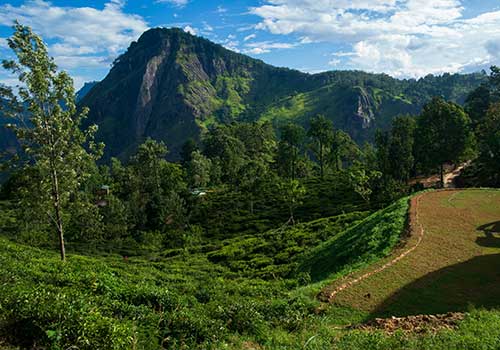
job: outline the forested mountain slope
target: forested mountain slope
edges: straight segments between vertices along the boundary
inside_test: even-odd
[[[376,128],[387,128],[394,116],[407,113],[418,113],[422,107],[432,96],[441,95],[450,100],[463,102],[468,93],[486,79],[485,74],[430,76],[417,80],[398,80],[385,75],[379,75],[355,71],[335,71],[312,75],[289,69],[272,67],[261,61],[228,50],[207,40],[193,36],[178,29],[155,28],[145,32],[137,42],[133,42],[127,51],[117,59],[107,77],[91,89],[81,101],[81,106],[88,106],[91,110],[88,123],[97,123],[100,128],[99,138],[106,143],[106,156],[126,156],[147,137],[165,141],[171,151],[171,157],[176,158],[182,144],[190,137],[197,139],[204,130],[211,125],[236,121],[269,120],[278,125],[290,120],[307,126],[310,117],[319,113],[325,114],[336,126],[345,130],[358,142],[370,140]]]

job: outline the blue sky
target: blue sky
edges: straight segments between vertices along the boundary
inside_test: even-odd
[[[8,57],[9,53],[5,40],[11,33],[10,27],[14,19],[31,26],[42,35],[59,66],[69,71],[74,78],[76,87],[80,87],[85,81],[102,79],[108,71],[112,60],[127,48],[129,43],[150,27],[178,27],[221,44],[233,50],[261,59],[270,64],[289,67],[312,73],[337,69],[358,69],[373,72],[384,72],[399,78],[416,77],[447,72],[469,72],[487,68],[492,64],[500,64],[500,2],[496,0],[229,0],[52,0],[0,0],[0,57]],[[13,77],[0,72],[0,82],[13,83]]]

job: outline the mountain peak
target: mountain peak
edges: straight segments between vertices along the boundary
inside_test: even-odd
[[[441,88],[448,99],[462,100],[466,93],[477,86],[484,78],[474,76],[467,78],[434,77],[423,82],[413,80],[403,81],[394,79],[386,75],[378,75],[361,72],[330,72],[312,75],[289,69],[273,67],[261,61],[229,50],[206,39],[191,35],[178,28],[154,28],[143,33],[137,42],[133,42],[125,53],[118,58],[106,78],[91,89],[80,103],[91,108],[88,123],[98,123],[100,131],[98,137],[106,143],[106,157],[117,156],[125,158],[142,142],[148,137],[163,141],[169,146],[171,158],[176,158],[183,143],[189,138],[199,139],[204,130],[212,125],[241,121],[271,120],[276,124],[292,121],[306,125],[313,114],[321,113],[333,120],[336,126],[347,131],[358,141],[368,140],[373,136],[375,128],[388,126],[392,117],[404,113],[417,113],[426,101],[422,96],[428,96]]]

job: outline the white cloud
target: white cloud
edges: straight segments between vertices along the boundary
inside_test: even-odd
[[[168,3],[175,6],[179,7],[183,7],[187,5],[188,4],[190,0],[157,0],[154,2],[159,3]]]
[[[188,25],[183,28],[183,29],[185,32],[193,35],[197,35],[198,31],[194,28],[189,25]]]
[[[203,26],[204,31],[211,32],[215,31],[214,30],[213,26],[212,26],[206,22],[203,22],[203,24],[204,28]]]
[[[331,60],[327,63],[331,66],[335,67],[339,65],[340,63],[341,65],[341,60],[339,59],[333,59]]]
[[[94,78],[89,76],[84,76],[76,75],[72,77],[74,82],[74,85],[77,91],[82,88],[84,84],[91,81],[94,81]]]
[[[251,34],[247,36],[244,38],[244,41],[248,41],[256,38],[257,35],[255,34]]]
[[[352,46],[350,52],[338,52],[334,54],[337,58],[331,61],[337,66],[387,73],[400,77],[419,77],[429,73],[458,72],[474,70],[489,64],[500,63],[500,11],[493,11],[470,18],[464,18],[464,8],[460,0],[277,0],[267,0],[264,5],[249,9],[252,13],[263,18],[256,28],[280,35],[299,34],[302,43],[320,41]]]
[[[218,6],[216,10],[217,13],[222,14],[228,12],[228,9],[225,8],[221,6]]]
[[[276,42],[264,41],[262,42],[254,42],[245,44],[245,48],[243,51],[244,53],[257,55],[271,52],[272,50],[279,49],[291,49],[299,45],[296,43],[288,43]]]
[[[7,43],[7,38],[1,38],[0,36],[0,50],[3,49],[9,49],[8,42]]]
[[[102,68],[106,66],[128,46],[130,42],[137,39],[149,26],[141,16],[123,13],[124,0],[109,0],[102,9],[87,7],[60,7],[43,0],[30,0],[19,6],[7,4],[0,6],[0,25],[12,25],[14,19],[25,25],[32,27],[34,31],[50,42],[49,50],[60,67],[64,69],[70,69],[82,66],[96,68]]]
[[[20,84],[17,76],[16,75],[4,70],[0,70],[0,85],[5,85],[14,87]]]
[[[227,36],[227,38],[218,42],[226,48],[233,51],[238,52],[240,52],[239,46],[240,42],[237,40],[235,35],[230,34],[230,35]]]
[[[69,56],[57,56],[57,62],[60,66],[70,70],[92,68],[100,68],[108,66],[112,63],[114,59],[113,57],[99,56],[75,56],[73,55]]]

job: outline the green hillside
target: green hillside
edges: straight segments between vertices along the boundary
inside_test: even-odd
[[[490,191],[429,193],[423,196],[421,220],[428,231],[428,237],[450,237],[445,260],[435,258],[429,263],[432,251],[423,249],[394,267],[409,272],[400,279],[384,275],[399,272],[388,270],[340,295],[335,304],[321,308],[315,296],[322,287],[350,272],[389,255],[405,227],[408,200],[404,199],[359,221],[366,214],[356,213],[319,220],[250,237],[230,240],[208,253],[193,248],[177,258],[154,255],[126,258],[112,254],[107,256],[70,256],[67,264],[61,264],[55,252],[31,248],[0,238],[0,339],[11,345],[24,347],[34,343],[54,349],[65,349],[72,345],[82,349],[119,349],[198,348],[301,349],[308,340],[310,349],[320,349],[328,346],[335,349],[366,348],[481,348],[498,343],[500,312],[473,311],[454,332],[444,331],[435,335],[388,336],[381,333],[346,330],[339,326],[368,319],[374,309],[364,306],[362,294],[369,290],[374,297],[374,303],[404,286],[401,290],[382,305],[385,312],[444,312],[458,301],[460,310],[468,310],[470,301],[481,307],[495,307],[497,298],[492,267],[498,248],[495,241],[496,226],[489,223],[498,219],[498,192]],[[447,211],[444,220],[437,221],[425,211],[437,204]],[[482,288],[489,293],[464,294],[455,288],[463,285],[464,293],[468,285]],[[425,298],[414,296],[420,283],[427,284]],[[423,269],[447,271],[434,277]],[[457,222],[455,213],[470,213]],[[484,228],[485,236],[478,233],[478,226]],[[279,241],[287,247],[275,246]],[[453,223],[447,224],[448,214]],[[417,279],[422,273],[426,279]]]
[[[169,158],[178,159],[183,143],[191,137],[198,141],[207,129],[215,125],[228,124],[237,121],[271,121],[278,126],[290,121],[307,126],[311,117],[321,113],[334,122],[334,126],[347,132],[358,142],[372,141],[376,128],[388,129],[393,118],[402,114],[418,114],[431,97],[438,96],[463,104],[467,95],[487,79],[485,74],[445,74],[439,77],[429,76],[416,80],[398,80],[384,74],[372,74],[359,71],[334,71],[315,74],[308,74],[289,69],[273,67],[261,61],[233,52],[205,39],[193,36],[179,29],[156,28],[145,32],[137,42],[133,42],[125,53],[116,59],[108,75],[100,82],[87,83],[76,95],[80,107],[87,106],[91,109],[86,125],[95,124],[99,126],[98,139],[106,144],[105,157],[118,156],[124,160],[148,137],[165,142],[170,150]],[[1,127],[6,123],[0,118],[0,151],[12,146],[12,136]]]
[[[106,156],[127,157],[135,147],[148,137],[164,141],[171,151],[170,158],[177,158],[183,143],[189,138],[199,139],[201,134],[215,124],[229,124],[236,121],[272,121],[279,125],[285,120],[307,125],[311,117],[319,113],[325,114],[338,127],[347,132],[358,142],[371,141],[376,128],[387,129],[395,116],[408,113],[417,114],[433,96],[442,96],[449,100],[463,103],[469,93],[487,79],[484,74],[430,76],[417,80],[399,80],[383,74],[372,74],[356,71],[334,71],[311,75],[294,70],[270,66],[261,61],[228,50],[205,39],[193,36],[179,29],[156,28],[145,32],[137,42],[132,43],[128,50],[116,60],[111,70],[104,80],[93,87],[79,103],[90,108],[89,123],[96,123],[99,127],[99,139],[106,143]]]
[[[75,95],[71,77],[56,67],[44,42],[32,29],[16,22],[9,44],[14,61],[3,64],[24,86],[17,91],[1,86],[6,115],[29,122],[12,125],[24,151],[0,163],[0,238],[0,349],[42,349],[55,350],[258,349],[500,349],[500,275],[497,271],[500,248],[500,191],[491,189],[458,189],[465,179],[484,187],[500,185],[500,103],[500,68],[491,67],[491,76],[484,74],[428,76],[418,80],[402,80],[356,71],[338,71],[311,75],[287,69],[276,68],[179,30],[159,28],[148,30],[118,59],[105,79]],[[485,79],[487,83],[467,94]]]

